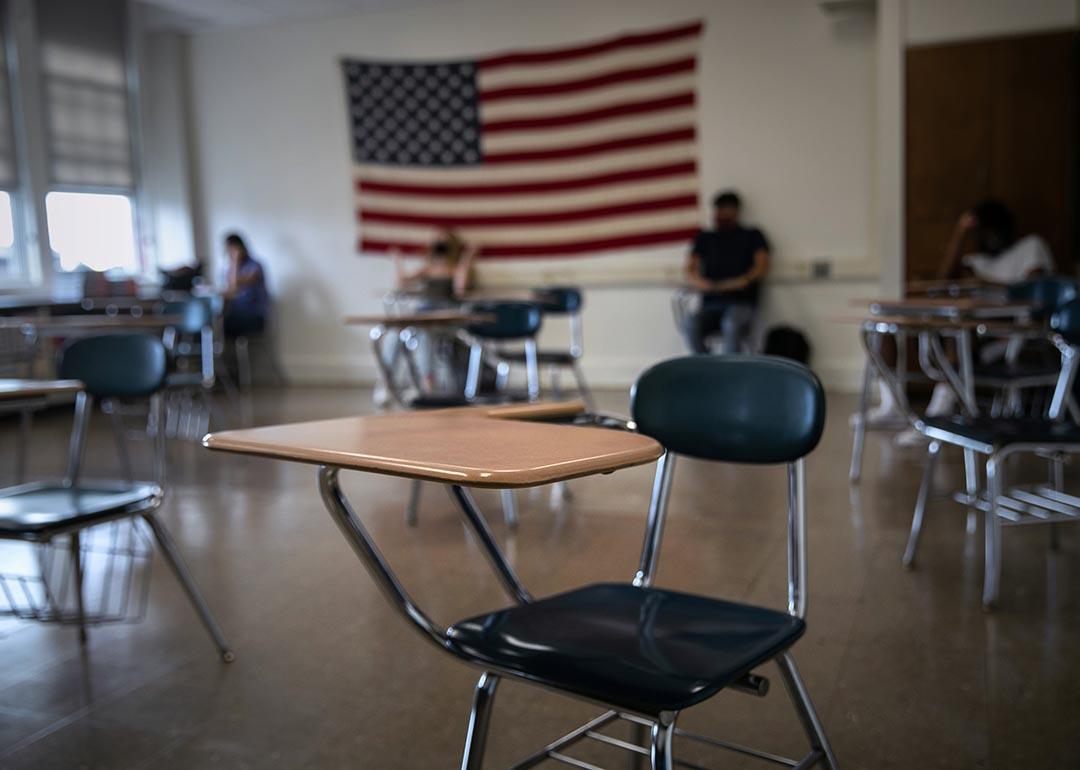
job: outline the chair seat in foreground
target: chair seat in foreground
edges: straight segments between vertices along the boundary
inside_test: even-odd
[[[687,708],[705,700],[758,665],[775,657],[798,639],[805,630],[805,621],[783,612],[665,590],[622,584],[597,584],[458,622],[450,628],[448,648],[466,659],[490,664],[535,682],[640,713],[653,714]]]

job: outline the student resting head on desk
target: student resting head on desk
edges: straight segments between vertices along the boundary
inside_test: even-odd
[[[396,250],[393,254],[399,287],[418,289],[423,297],[423,307],[430,309],[452,304],[464,296],[470,286],[472,261],[476,250],[464,242],[453,229],[443,229],[426,254],[424,264],[411,274],[405,270],[402,254]]]
[[[939,276],[943,279],[971,277],[993,284],[1010,285],[1054,270],[1054,262],[1047,243],[1038,234],[1029,234],[1017,239],[1015,233],[1015,221],[1012,212],[1000,201],[987,199],[962,214],[956,223],[946,246]],[[956,395],[945,383],[937,383],[926,411],[926,416],[942,416],[952,413],[956,407]],[[898,411],[895,403],[887,388],[880,386],[881,403],[867,418],[874,419]],[[1006,344],[991,344],[978,351],[981,363],[989,363],[1004,357]],[[897,436],[896,443],[903,445],[921,443],[926,440],[916,431],[910,429]]]
[[[264,331],[269,311],[269,299],[263,266],[250,253],[244,239],[238,233],[231,233],[225,237],[225,249],[228,259],[224,296],[225,300],[223,324],[226,337],[237,337],[258,334]]]
[[[723,191],[714,198],[714,226],[712,230],[704,230],[695,238],[684,272],[684,277],[689,286],[703,293],[699,311],[690,318],[686,332],[688,344],[693,352],[707,353],[706,339],[715,332],[722,331],[724,339],[724,352],[738,352],[749,329],[758,300],[760,282],[768,272],[769,244],[761,230],[754,227],[745,227],[740,223],[741,200],[734,191]]]

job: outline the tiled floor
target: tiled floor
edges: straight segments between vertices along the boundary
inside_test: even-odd
[[[318,502],[313,468],[221,455],[184,443],[172,448],[173,485],[163,513],[238,653],[236,663],[223,666],[161,559],[154,561],[149,613],[140,624],[93,628],[83,657],[72,629],[0,621],[0,768],[454,768],[459,758],[475,672],[432,648],[390,611]],[[932,507],[917,568],[908,572],[899,565],[921,463],[919,453],[893,449],[883,435],[871,437],[862,487],[847,485],[850,397],[832,397],[826,438],[810,460],[810,630],[794,651],[844,768],[1051,768],[1076,766],[1080,743],[1080,531],[1065,529],[1060,551],[1050,552],[1043,527],[1006,532],[1003,600],[1000,611],[987,615],[980,607],[981,541],[965,535],[963,513],[945,503]],[[685,461],[678,470],[659,581],[664,586],[781,606],[784,600],[784,473],[780,468],[723,467]],[[553,511],[546,491],[521,495],[521,527],[511,536],[501,522],[495,495],[478,495],[525,581],[539,595],[588,581],[627,579],[635,568],[652,469],[638,469],[573,483],[573,500]],[[441,489],[427,488],[417,529],[403,525],[406,484],[393,478],[349,476],[344,483],[408,587],[439,620],[449,620],[506,603]],[[509,682],[500,687],[487,767],[503,767],[595,713],[593,707]],[[682,724],[780,751],[799,752],[802,735],[776,676],[765,700],[731,692],[683,715]],[[369,411],[367,390],[295,390],[260,393],[255,416],[262,423]],[[62,414],[42,418],[34,436],[34,470],[51,474],[61,469],[69,419]],[[680,756],[709,767],[755,767],[761,764],[677,743]],[[107,434],[94,434],[88,472],[107,473],[116,461]],[[606,767],[624,767],[622,757],[592,745],[575,753]],[[958,478],[957,457],[948,456],[941,487]],[[625,394],[603,393],[604,407],[625,410]],[[0,444],[10,458],[10,425],[4,424]]]

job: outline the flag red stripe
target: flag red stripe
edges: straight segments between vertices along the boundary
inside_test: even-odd
[[[544,64],[591,56],[619,49],[649,45],[699,35],[702,28],[702,22],[699,21],[668,29],[645,33],[631,33],[600,42],[564,48],[503,54],[480,59],[476,64],[481,71],[489,70],[509,65],[521,65]]]
[[[484,123],[482,129],[485,134],[522,130],[531,130],[571,126],[613,118],[687,107],[695,105],[695,95],[692,91],[665,97],[622,103],[596,109],[538,117],[499,120]]]
[[[700,231],[696,228],[683,228],[679,229],[597,239],[545,244],[480,246],[478,257],[483,258],[493,257],[516,258],[554,256],[571,256],[631,247],[654,245],[682,241],[688,241]],[[395,250],[411,253],[425,252],[427,248],[422,245],[362,239],[359,244],[360,252],[384,252]]]
[[[581,221],[635,213],[650,212],[683,207],[695,208],[697,204],[697,193],[648,199],[619,204],[543,212],[517,213],[498,215],[451,215],[402,213],[364,208],[358,211],[359,220],[371,222],[424,225],[444,227],[540,225]]]
[[[695,139],[695,129],[690,127],[649,134],[632,136],[614,140],[536,150],[528,150],[485,154],[483,160],[487,164],[500,164],[542,161],[583,156],[624,149],[687,141]]]
[[[510,184],[419,185],[404,183],[356,180],[356,192],[368,192],[411,196],[443,196],[447,197],[534,194],[592,188],[606,185],[683,175],[696,172],[696,161],[687,161],[643,168],[574,178]]]
[[[480,92],[479,96],[482,102],[491,102],[504,99],[524,97],[538,97],[582,91],[607,86],[665,76],[694,70],[696,65],[696,57],[691,56],[672,61],[654,65],[616,70],[589,77],[555,82],[502,87]]]

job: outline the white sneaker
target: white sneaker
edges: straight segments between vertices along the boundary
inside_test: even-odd
[[[880,404],[867,411],[865,419],[868,426],[893,423],[903,423],[905,420],[905,414],[893,403],[887,404]],[[849,425],[853,428],[857,425],[859,418],[858,413],[853,413],[849,419]]]
[[[898,433],[893,439],[893,444],[898,447],[911,448],[925,445],[929,443],[929,439],[923,434],[912,427]]]

